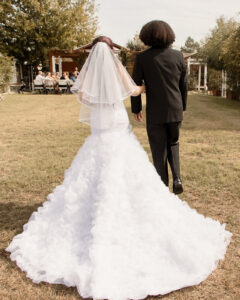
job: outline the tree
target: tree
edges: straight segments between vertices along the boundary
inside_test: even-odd
[[[77,46],[90,42],[94,36],[97,28],[97,19],[95,15],[96,6],[94,0],[13,0],[1,0],[0,9],[0,51],[6,55],[15,57],[20,63],[27,62],[36,65],[46,59],[49,48],[67,49],[71,49]]]
[[[194,41],[194,39],[189,36],[186,40],[184,45],[185,46],[181,47],[181,51],[187,53],[194,53],[199,51],[200,47],[199,43]]]
[[[240,23],[237,19],[231,18],[227,20],[223,17],[220,17],[217,21],[216,25],[211,31],[204,41],[202,46],[201,53],[203,57],[208,64],[210,68],[217,70],[221,70],[223,69],[227,71],[228,85],[233,95],[238,100],[240,96]]]
[[[226,69],[228,76],[229,80],[233,81],[237,84],[240,85],[240,24],[237,29],[233,31],[231,35],[224,41],[222,48],[222,52],[221,57],[224,63],[224,68]]]
[[[128,40],[127,45],[126,43],[126,47],[130,49],[131,50],[136,51],[140,51],[144,50],[149,47],[144,45],[144,44],[140,39],[138,33],[136,33],[133,38],[132,40]]]
[[[224,44],[228,43],[227,40],[231,37],[234,32],[236,32],[237,27],[239,26],[237,21],[233,18],[231,18],[227,20],[222,16],[216,20],[217,23],[215,27],[211,30],[210,34],[207,36],[203,42],[203,45],[201,49],[201,54],[211,68],[218,70],[225,68],[225,63],[223,57],[223,52]]]
[[[213,91],[217,91],[221,90],[222,80],[222,76],[221,71],[209,68],[208,71],[208,90]]]
[[[13,59],[4,55],[0,54],[0,92],[5,92],[8,85],[10,81],[13,74]]]

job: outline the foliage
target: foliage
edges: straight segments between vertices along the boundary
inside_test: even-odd
[[[5,92],[8,85],[12,77],[13,73],[13,59],[4,55],[0,54],[0,92]]]
[[[197,87],[198,81],[196,75],[194,73],[190,73],[190,76],[189,74],[187,78],[188,86],[188,90],[193,90]]]
[[[74,58],[74,60],[76,63],[79,70],[80,70],[85,62],[87,57],[88,57],[88,53],[86,52],[82,52],[80,53],[79,53],[78,57]]]
[[[35,65],[44,61],[50,48],[71,49],[75,47],[89,42],[94,37],[97,26],[97,19],[95,15],[96,6],[95,5],[95,0],[26,0],[2,0],[0,4],[0,51],[16,58],[20,63],[27,62]]]
[[[194,39],[189,36],[186,40],[184,45],[185,46],[181,47],[181,51],[187,53],[193,53],[198,52],[200,48],[200,44],[199,43],[194,41]]]
[[[226,20],[223,16],[219,18],[218,17],[216,26],[212,29],[210,33],[203,42],[203,45],[201,49],[201,54],[211,68],[218,70],[220,70],[226,67],[226,63],[225,63],[223,55],[224,51],[224,48],[229,47],[226,45],[229,45],[228,40],[236,31],[239,24],[233,17],[228,20]],[[231,51],[233,49],[227,48]]]
[[[126,47],[130,49],[131,50],[137,51],[141,51],[147,49],[148,47],[144,45],[144,44],[140,39],[138,34],[136,33],[133,38],[132,40],[128,40],[127,45],[126,43]]]
[[[217,91],[217,90],[221,90],[222,80],[222,75],[221,71],[210,68],[208,70],[208,90]]]
[[[235,18],[225,19],[224,17],[220,17],[217,21],[216,25],[211,31],[204,41],[201,51],[201,55],[208,64],[210,68],[217,70],[225,69],[227,72],[227,82],[230,90],[237,100],[240,96],[240,90],[239,86],[240,82],[240,24],[239,20]],[[214,80],[218,80],[217,78]]]
[[[131,53],[127,51],[123,50],[121,50],[119,54],[119,57],[121,61],[124,66],[127,66],[128,64],[131,60]]]
[[[240,85],[240,24],[239,24],[237,29],[233,31],[231,35],[226,40],[223,44],[222,50],[222,54],[221,56],[224,62],[224,67],[227,71],[228,77],[230,82],[238,82]]]
[[[133,70],[134,60],[135,55],[129,51],[127,51],[123,49],[122,49],[118,55],[118,56],[122,63],[126,68],[127,70],[130,74],[131,75]]]

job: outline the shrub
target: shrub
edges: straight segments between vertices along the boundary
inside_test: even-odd
[[[198,85],[198,81],[196,75],[194,73],[190,73],[192,74],[188,75],[187,79],[188,85],[188,90],[192,90],[196,89],[197,85]]]
[[[221,71],[216,70],[211,68],[209,68],[208,73],[208,90],[215,91],[221,90],[222,80],[222,75]]]

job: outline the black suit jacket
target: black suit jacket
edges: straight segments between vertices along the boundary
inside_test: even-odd
[[[187,96],[187,88],[186,69],[183,55],[180,51],[169,48],[162,49],[160,48],[150,48],[137,54],[133,72],[133,79],[137,85],[142,85],[143,80],[146,86],[146,113],[147,123],[165,123],[181,121],[183,118],[183,110],[186,110]],[[142,109],[141,95],[131,98],[132,113],[139,113]]]

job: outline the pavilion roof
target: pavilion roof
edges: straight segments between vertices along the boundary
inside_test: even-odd
[[[87,44],[73,50],[74,53],[83,52],[87,51],[86,52],[89,50],[90,51],[92,47],[92,43],[88,43],[90,44]],[[114,51],[118,52],[122,50],[126,51],[130,51],[129,49],[118,44],[114,43],[113,42]]]
[[[193,56],[197,54],[199,52],[195,52],[189,53],[183,52],[183,54],[184,58],[188,58]]]
[[[53,48],[49,50],[49,56],[54,55],[54,56],[69,57],[74,57],[78,56],[79,53],[84,52],[90,52],[92,45],[93,44],[89,43],[78,48],[76,48],[72,50],[65,49],[61,49]],[[118,44],[114,43],[113,42],[113,47],[114,47],[113,51],[116,53],[120,52],[121,50],[126,51],[131,51],[131,50]]]

